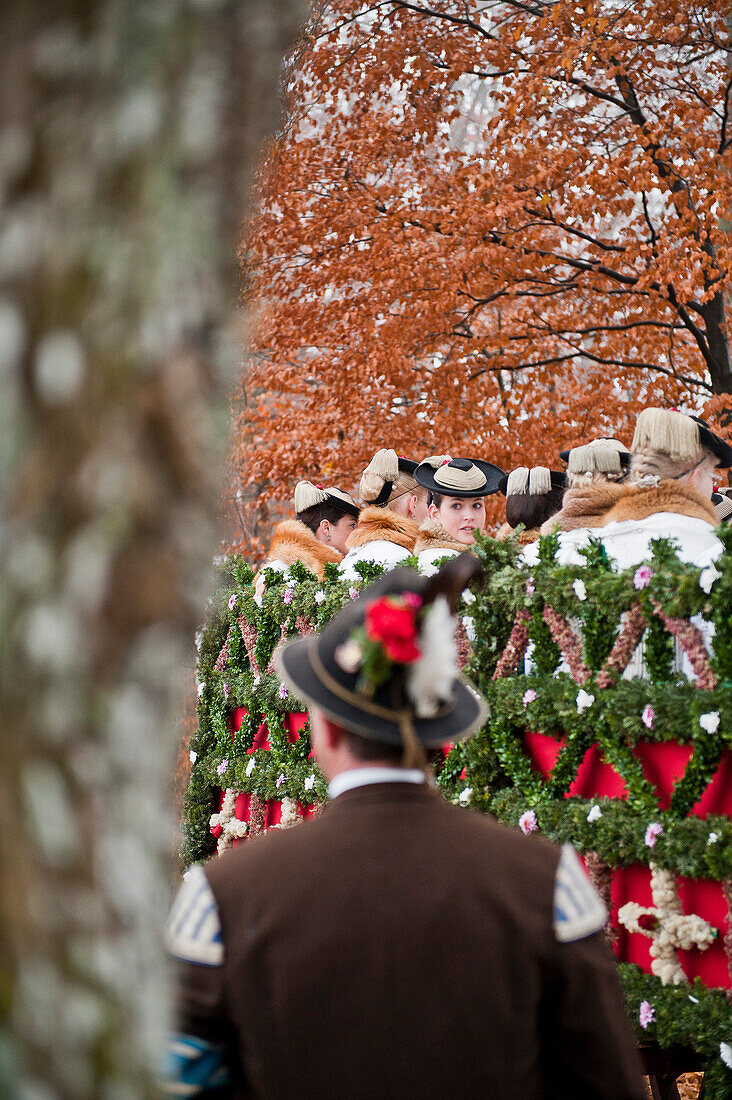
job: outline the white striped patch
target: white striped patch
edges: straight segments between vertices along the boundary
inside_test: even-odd
[[[608,916],[606,909],[587,877],[585,870],[575,850],[569,844],[563,845],[555,878],[554,893],[554,914],[553,925],[556,939],[563,943],[575,941],[593,934],[603,928]]]
[[[180,888],[169,917],[166,930],[166,945],[171,954],[185,961],[212,966],[219,966],[223,964],[224,952],[219,917],[216,902],[201,865],[196,863],[189,870]]]

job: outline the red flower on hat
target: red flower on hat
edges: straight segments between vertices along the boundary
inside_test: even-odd
[[[402,664],[411,664],[421,656],[421,652],[416,643],[418,631],[415,619],[417,610],[412,601],[408,602],[401,598],[387,596],[376,600],[367,607],[365,614],[365,628],[368,639],[380,644],[391,661]]]

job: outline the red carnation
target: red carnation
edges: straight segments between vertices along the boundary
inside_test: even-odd
[[[403,664],[413,663],[422,655],[415,643],[418,633],[415,620],[416,608],[408,605],[402,600],[384,597],[368,605],[364,619],[368,639],[380,643],[391,661]]]

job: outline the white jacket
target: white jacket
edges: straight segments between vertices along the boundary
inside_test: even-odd
[[[386,540],[378,539],[364,544],[348,551],[339,566],[343,580],[351,582],[357,582],[363,580],[355,568],[357,562],[367,562],[383,566],[387,571],[394,568],[410,556],[410,550]]]

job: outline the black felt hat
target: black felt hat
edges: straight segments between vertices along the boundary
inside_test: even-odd
[[[301,513],[320,504],[328,504],[334,507],[346,515],[350,515],[357,519],[361,511],[348,493],[336,487],[325,487],[303,480],[296,485],[294,496],[294,505],[296,513]]]
[[[370,505],[380,507],[387,504],[391,495],[396,481],[401,473],[414,477],[414,472],[418,466],[417,462],[396,454],[393,449],[381,449],[374,455],[364,473],[362,480],[362,489],[361,494],[364,501]],[[363,487],[364,480],[368,474],[373,474],[375,478],[383,479],[383,483],[376,497],[370,497],[365,494]]]
[[[458,672],[451,632],[455,624],[449,611],[468,582],[483,572],[475,556],[466,553],[450,560],[433,577],[425,578],[406,568],[395,569],[366,590],[335,617],[321,633],[293,640],[276,653],[274,663],[281,680],[299,697],[338,724],[367,739],[394,746],[409,746],[410,739],[425,748],[436,748],[448,741],[463,740],[485,723],[488,711],[484,698]],[[387,678],[374,687],[362,682],[365,633],[368,611],[405,604],[405,599],[420,607],[414,611],[420,660],[435,661],[434,642],[437,637],[438,654],[444,654],[436,676],[428,666],[418,667],[419,662],[390,664]],[[425,622],[429,615],[437,616],[425,634]]]
[[[489,495],[498,491],[505,471],[486,461],[461,458],[451,459],[446,457],[439,460],[426,460],[419,465],[414,473],[415,480],[421,485],[434,493],[446,496],[470,498]]]

